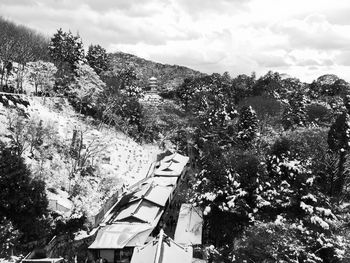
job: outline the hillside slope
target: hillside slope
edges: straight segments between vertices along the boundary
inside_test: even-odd
[[[155,146],[138,144],[124,134],[104,125],[97,125],[90,119],[76,113],[65,98],[49,98],[22,96],[30,105],[26,107],[11,102],[7,105],[1,101],[6,101],[5,96],[0,94],[2,98],[0,102],[0,140],[10,142],[8,135],[19,135],[25,147],[22,155],[33,174],[44,179],[48,188],[62,190],[69,193],[73,202],[77,208],[85,210],[90,215],[96,214],[104,202],[113,194],[115,190],[125,185],[133,184],[145,176],[151,163],[155,160],[159,149]],[[42,144],[36,148],[31,147],[31,136],[37,136],[33,129],[40,131],[44,134]],[[77,141],[73,133],[81,142],[80,160],[73,158],[71,153],[72,147]],[[79,171],[79,162],[84,159],[84,167],[86,171],[84,176],[71,172],[75,169]],[[25,118],[19,109],[23,109],[29,117]],[[14,130],[9,130],[10,125],[19,127]]]
[[[191,69],[183,66],[163,64],[144,59],[133,55],[121,52],[117,52],[109,55],[110,63],[113,69],[117,70],[125,68],[128,66],[131,66],[135,68],[137,75],[141,78],[144,85],[147,85],[149,78],[153,76],[158,79],[158,85],[160,89],[172,90],[173,89],[182,83],[185,78],[192,77],[200,77],[206,74]]]

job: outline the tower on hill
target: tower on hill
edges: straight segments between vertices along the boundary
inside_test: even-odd
[[[150,92],[156,92],[157,90],[158,85],[158,81],[156,77],[152,76],[153,77],[149,78],[149,86]]]
[[[155,105],[157,105],[162,102],[162,98],[159,96],[158,91],[158,81],[156,77],[152,76],[152,77],[148,79],[148,88],[146,92],[145,90],[144,98],[143,96],[142,102],[147,103],[151,103]]]

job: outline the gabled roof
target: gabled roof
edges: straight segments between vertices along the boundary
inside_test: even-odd
[[[161,186],[175,186],[177,183],[178,178],[176,177],[153,177],[149,179],[152,180],[153,184]]]
[[[165,235],[161,229],[160,235],[149,242],[149,243],[141,247],[135,247],[133,255],[130,263],[147,263],[151,262],[158,263],[192,263],[192,247],[184,247],[179,245],[173,240]]]
[[[145,199],[158,205],[164,207],[170,195],[173,190],[173,187],[156,185],[154,186],[153,186],[151,191],[149,191],[147,195],[144,197]]]
[[[155,169],[154,175],[157,176],[180,176],[184,168],[188,162],[190,158],[177,153],[175,153],[164,157],[160,162],[158,168]]]
[[[174,153],[174,154],[166,156],[163,158],[162,162],[167,163],[171,162],[184,164],[185,166],[188,162],[190,157],[184,156],[178,153]]]
[[[130,247],[143,245],[154,228],[149,224],[139,224],[121,223],[113,224],[105,226],[98,231],[95,241],[89,246],[89,249],[118,249],[123,248],[126,246]]]
[[[155,169],[154,175],[157,176],[176,176],[176,177],[180,176],[183,170],[185,165],[181,163],[169,162],[161,162],[160,166],[159,167]]]
[[[123,221],[131,221],[153,223],[163,209],[171,194],[173,190],[174,185],[165,186],[156,184],[158,183],[151,178],[142,184],[131,193],[123,197],[123,198],[120,202],[120,206],[116,208],[115,216],[113,217],[112,222]]]
[[[113,221],[113,222],[122,221],[131,221],[135,220],[138,221],[152,224],[157,217],[160,212],[163,209],[146,200],[141,199],[140,201],[132,203],[124,209],[117,215]]]
[[[154,228],[158,223],[164,211],[165,206],[176,186],[178,178],[182,173],[188,161],[188,157],[176,154],[164,157],[159,167],[155,170],[154,174],[161,177],[148,177],[133,186],[131,191],[123,195],[122,197],[109,211],[103,222],[109,224],[100,229],[94,242],[89,248],[92,249],[115,249],[122,248],[126,246],[132,247],[144,244],[147,239]]]

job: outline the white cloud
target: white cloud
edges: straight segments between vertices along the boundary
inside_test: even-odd
[[[109,51],[119,50],[132,53],[163,63],[185,65],[208,73],[229,71],[233,76],[243,73],[249,74],[253,71],[264,75],[269,69],[295,76],[307,81],[317,78],[320,74],[335,73],[348,80],[350,50],[348,46],[350,38],[350,18],[344,10],[350,10],[350,2],[346,0],[296,0],[292,1],[270,0],[249,0],[245,1],[231,0],[149,0],[145,1],[131,0],[72,0],[0,0],[0,14],[17,22],[25,24],[50,35],[60,28],[80,33],[86,47],[91,43],[104,45]]]

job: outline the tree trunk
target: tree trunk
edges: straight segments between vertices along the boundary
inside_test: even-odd
[[[6,64],[3,63],[1,70],[1,79],[0,86],[1,92],[3,89],[3,82],[5,70],[5,66],[4,65]]]
[[[345,152],[340,152],[339,158],[338,169],[338,175],[334,183],[334,187],[333,190],[334,195],[333,196],[337,197],[338,201],[340,199],[343,193],[344,183],[345,183],[346,175],[345,167],[346,157],[347,153],[344,151]]]

